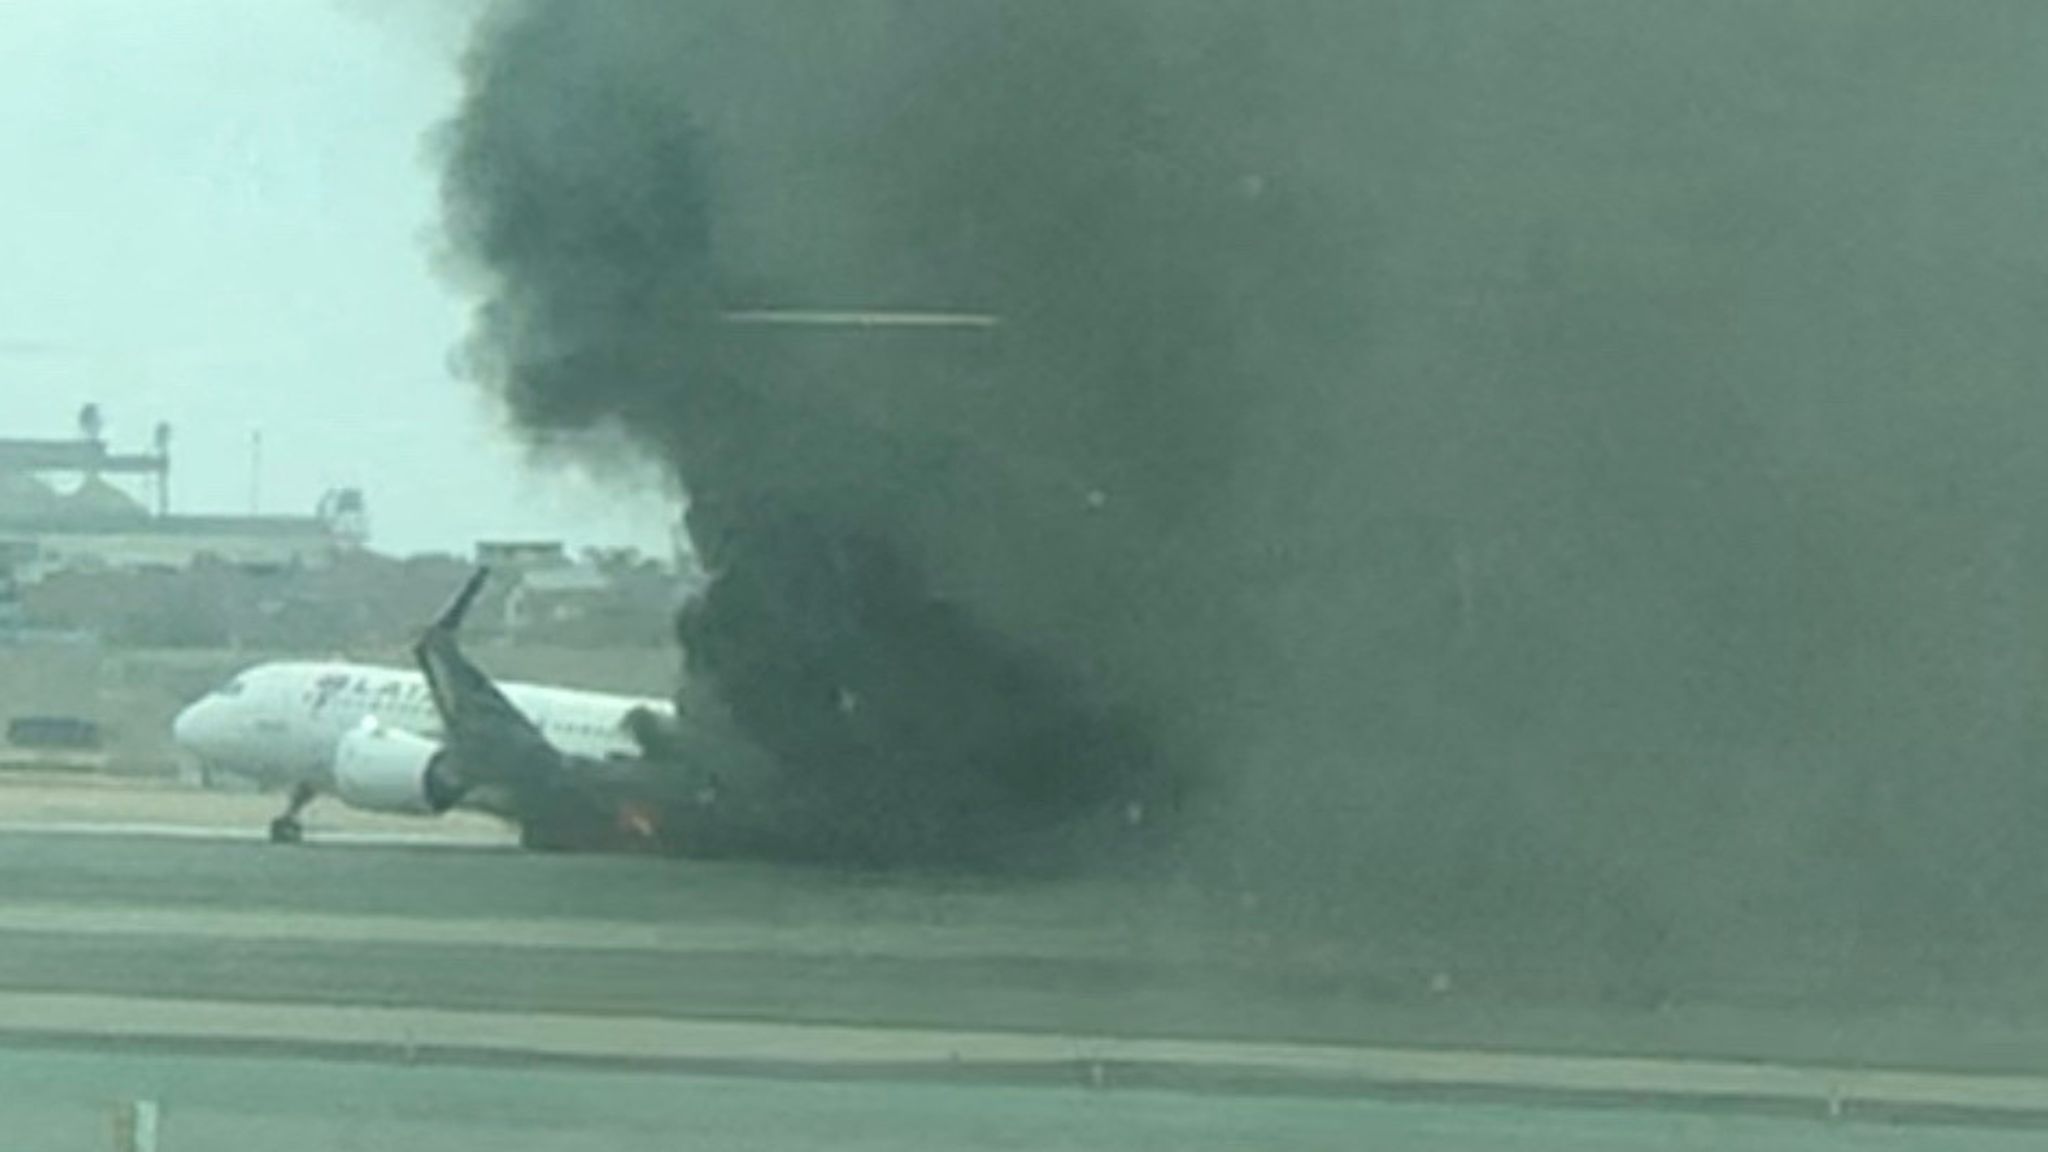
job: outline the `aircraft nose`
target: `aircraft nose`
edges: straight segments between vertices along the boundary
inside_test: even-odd
[[[186,751],[198,753],[206,750],[213,725],[209,723],[207,715],[209,708],[207,701],[200,701],[182,710],[173,720],[172,735],[175,744]]]

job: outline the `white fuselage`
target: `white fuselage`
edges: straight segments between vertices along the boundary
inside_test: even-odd
[[[369,721],[431,740],[441,739],[440,722],[423,676],[416,670],[338,663],[271,663],[249,669],[178,714],[172,729],[177,746],[209,767],[272,785],[307,784],[322,792],[331,791],[335,753],[343,735]],[[668,702],[507,681],[499,686],[504,695],[562,752],[584,759],[630,758],[642,754],[628,727],[628,714],[642,709],[668,720],[675,714]]]

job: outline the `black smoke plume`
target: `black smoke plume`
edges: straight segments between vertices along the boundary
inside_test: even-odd
[[[931,11],[968,52],[1016,75],[970,79],[926,32],[893,46],[899,13],[884,4],[810,11],[816,27],[757,16],[740,7],[648,5],[598,12],[569,5],[508,6],[487,23],[471,61],[471,91],[452,137],[447,192],[454,243],[486,285],[470,357],[524,425],[540,430],[618,423],[673,462],[690,495],[689,530],[715,582],[680,622],[685,651],[749,738],[778,764],[780,841],[833,857],[989,863],[1044,856],[1075,824],[1132,827],[1160,818],[1179,796],[1137,695],[1116,692],[1119,671],[1092,653],[1145,608],[1138,575],[1123,570],[1147,542],[1123,539],[1131,517],[1196,505],[1205,487],[1193,433],[1203,421],[1161,377],[1208,349],[1127,338],[1152,319],[1131,310],[1205,307],[1203,273],[1172,239],[1139,271],[1156,300],[1133,299],[1112,249],[1141,206],[1175,190],[1122,155],[1122,143],[1072,132],[1097,113],[1102,78],[1121,72],[1104,44],[1038,114],[1017,119],[1041,67],[1082,43],[1096,16],[1011,60],[1011,22],[993,8]],[[736,329],[719,318],[736,306],[805,303],[991,308],[1004,316],[1003,335]],[[714,38],[748,25],[811,40],[802,94],[718,92],[767,59],[713,63],[725,49]],[[1160,420],[1157,467],[1115,430]],[[869,205],[892,167],[919,207]],[[869,55],[837,53],[830,38],[842,24],[866,27]],[[1073,260],[1106,269],[1102,291],[1076,294],[1068,278]],[[1134,90],[1114,114],[1120,137],[1149,130]],[[871,121],[830,128],[842,101],[875,101]],[[839,154],[849,167],[827,187],[801,169]],[[1018,133],[984,140],[989,119],[1010,117]],[[1043,170],[1067,187],[1049,203]]]
[[[2044,887],[2042,493],[2044,152],[2036,147],[2041,14],[2027,5],[1650,5],[1606,0],[837,0],[507,5],[480,27],[448,146],[448,224],[480,287],[471,359],[528,429],[618,425],[673,464],[692,496],[691,533],[719,580],[682,626],[691,660],[851,857],[1010,860],[1117,813],[1180,812],[1179,861],[1271,922],[1478,939],[1505,962],[1658,974],[1824,955],[1842,980],[1936,954],[1985,956],[2022,935]],[[766,330],[720,324],[722,309],[768,306],[971,309],[1003,317],[994,332]]]

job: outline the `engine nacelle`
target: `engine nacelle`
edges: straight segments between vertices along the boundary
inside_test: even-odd
[[[636,706],[627,712],[623,721],[625,729],[648,759],[663,761],[681,760],[684,743],[682,727],[677,720],[644,706]]]
[[[379,812],[414,815],[434,815],[448,811],[467,791],[444,748],[436,743],[410,733],[369,724],[344,734],[337,748],[333,772],[336,796],[352,807]]]

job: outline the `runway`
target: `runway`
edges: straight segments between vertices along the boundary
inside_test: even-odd
[[[592,1084],[619,1095],[618,1133],[695,1092],[697,1116],[728,1110],[741,1130],[790,1136],[768,1113],[798,1125],[885,1098],[904,1106],[898,1137],[954,1131],[918,1112],[986,1109],[1027,1130],[1087,1111],[1125,1118],[1061,1136],[1081,1147],[1226,1147],[1235,1120],[1301,1136],[1288,1147],[1356,1147],[1356,1125],[1379,1125],[1396,1147],[1451,1147],[1512,1129],[1528,1148],[1579,1147],[1605,1130],[1583,1108],[1632,1105],[1614,1146],[1675,1126],[1795,1124],[1783,1148],[1836,1147],[1845,1125],[1912,1119],[1922,1148],[1959,1118],[2026,1126],[2048,1122],[2048,1031],[2022,1020],[1892,1012],[1871,1020],[1803,1022],[1785,1011],[1701,1006],[1630,1012],[1408,991],[1369,971],[1335,982],[1277,969],[1243,943],[1204,932],[1168,894],[1115,883],[1021,884],[519,853],[480,829],[430,832],[315,824],[313,842],[285,848],[255,841],[240,819],[259,797],[230,798],[233,822],[205,823],[207,795],[168,802],[73,797],[29,815],[0,808],[0,1069],[45,1069],[67,1088],[41,1101],[53,1123],[110,1094],[170,1092],[188,1117],[208,1096],[202,1071],[248,1062],[285,1086],[242,1104],[207,1103],[224,1147],[256,1147],[274,1122],[361,1140],[329,1093],[291,1094],[308,1066],[326,1083],[395,1077],[426,1102],[446,1083],[504,1103],[478,1108],[474,1144],[428,1109],[387,1118],[404,1146],[544,1147],[493,1119],[559,1097],[566,1116]],[[1206,1110],[1215,1122],[1193,1134],[1162,1118]],[[2004,1147],[1998,1134],[1960,1130],[1956,1147]],[[739,1077],[756,1103],[706,1085]],[[22,1106],[0,1091],[0,1121]]]
[[[67,1053],[0,1051],[0,1083],[20,1088],[29,1102],[0,1104],[10,1139],[36,1150],[104,1150],[112,1098],[138,1090],[161,1103],[161,1152],[349,1152],[386,1147],[418,1152],[558,1152],[562,1149],[714,1148],[731,1152],[951,1152],[962,1149],[1056,1148],[1076,1152],[1215,1152],[1387,1149],[1400,1152],[1632,1152],[1669,1148],[1740,1149],[1746,1152],[2020,1152],[2038,1147],[2039,1132],[1812,1121],[1740,1114],[1689,1115],[1372,1099],[1206,1096],[1179,1092],[886,1082],[836,1083],[618,1072],[599,1074],[540,1069],[433,1067],[344,1062],[291,1062],[202,1056],[89,1058]]]

